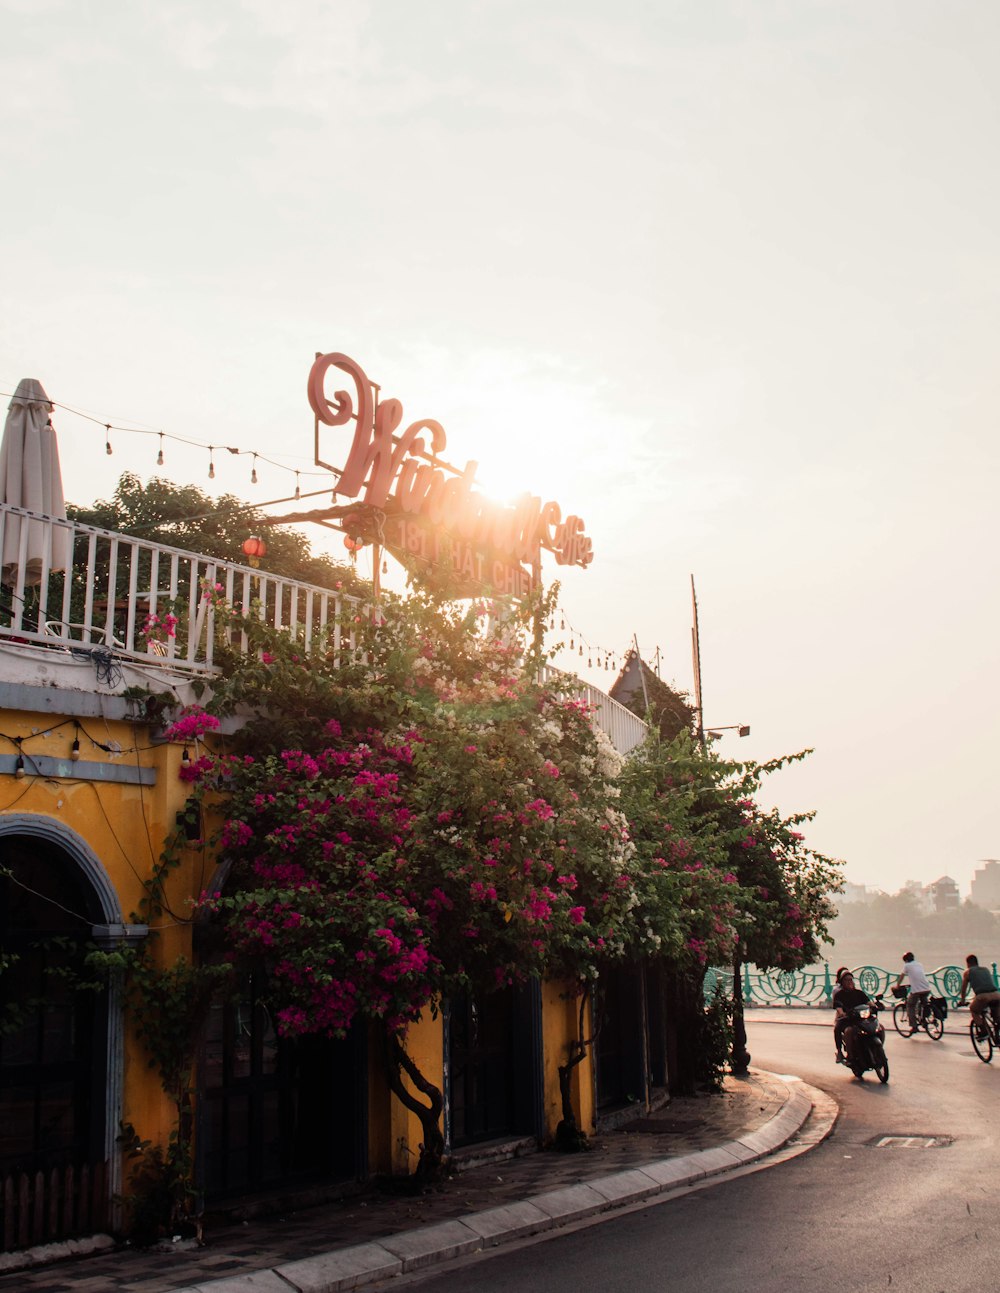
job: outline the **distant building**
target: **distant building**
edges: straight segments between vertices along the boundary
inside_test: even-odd
[[[1000,910],[1000,859],[983,859],[979,868],[975,871],[971,884],[971,901],[984,909],[993,911]]]
[[[950,877],[944,876],[926,887],[925,891],[930,900],[931,908],[935,913],[959,909],[961,900],[958,884]]]
[[[636,651],[630,649],[625,658],[622,670],[609,691],[610,696],[643,719],[650,715],[665,740],[672,740],[682,731],[695,732],[697,713],[686,694],[663,682],[641,658]]]
[[[837,897],[837,904],[841,907],[853,904],[862,904],[870,902],[876,893],[869,890],[866,885],[849,882],[845,882],[842,892]]]
[[[933,901],[930,892],[930,886],[924,886],[919,881],[909,880],[900,889],[900,894],[907,894],[912,898],[919,914],[924,915],[930,914],[934,910]]]

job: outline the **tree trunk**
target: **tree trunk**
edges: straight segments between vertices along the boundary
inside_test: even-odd
[[[444,1160],[444,1139],[441,1127],[443,1104],[442,1091],[425,1077],[408,1054],[400,1037],[394,1032],[385,1032],[383,1036],[383,1054],[387,1079],[392,1093],[420,1120],[423,1138],[413,1179],[415,1185],[428,1184],[441,1178]],[[418,1091],[427,1098],[425,1104],[403,1082],[404,1073]]]

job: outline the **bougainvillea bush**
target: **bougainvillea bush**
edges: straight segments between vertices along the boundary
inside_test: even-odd
[[[385,608],[380,623],[356,625],[357,647],[350,656],[331,660],[321,648],[307,653],[290,641],[271,640],[218,692],[217,703],[255,707],[237,754],[216,758],[201,754],[188,765],[198,779],[224,792],[225,820],[216,843],[226,885],[206,899],[233,953],[267,961],[281,1032],[343,1035],[357,1015],[382,1022],[391,1067],[415,1077],[403,1043],[408,1023],[466,985],[484,991],[541,976],[586,978],[632,943],[627,827],[616,806],[618,759],[604,737],[595,733],[584,705],[542,678],[517,623],[509,617],[498,631],[485,631],[486,608],[448,609],[414,598]],[[294,712],[295,745],[282,746],[281,713]],[[438,1139],[425,1123],[425,1149],[432,1155]]]
[[[219,756],[203,749],[211,718],[184,713],[170,734],[196,746],[181,771],[197,794],[209,789],[225,814],[215,845],[225,883],[203,899],[233,956],[262,960],[269,968],[272,1002],[281,1033],[343,1035],[357,1017],[380,1024],[391,1088],[423,1120],[422,1172],[432,1172],[441,1158],[440,1093],[416,1068],[405,1046],[408,1025],[465,987],[480,993],[537,977],[586,984],[618,957],[660,957],[688,984],[694,1001],[708,964],[731,964],[741,954],[788,968],[810,960],[827,914],[822,893],[837,881],[833,868],[807,850],[793,825],[759,809],[753,796],[767,768],[730,765],[684,735],[667,745],[656,733],[624,764],[574,693],[545,673],[532,643],[532,607],[521,617],[482,603],[459,606],[416,595],[350,614],[337,637],[305,644],[251,619],[239,621],[251,650],[233,658],[214,694],[213,710],[240,712],[247,721],[233,750]],[[210,589],[222,625],[231,611]]]

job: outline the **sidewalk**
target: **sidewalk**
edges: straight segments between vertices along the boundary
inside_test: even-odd
[[[23,1293],[198,1293],[337,1293],[537,1233],[670,1192],[775,1153],[797,1136],[817,1106],[820,1140],[832,1124],[837,1112],[829,1098],[797,1081],[753,1069],[745,1078],[727,1077],[721,1095],[675,1099],[655,1113],[612,1132],[593,1136],[591,1152],[567,1155],[545,1150],[483,1165],[452,1177],[430,1193],[414,1197],[386,1195],[374,1191],[288,1215],[211,1229],[203,1247],[171,1246],[165,1251],[121,1250],[58,1265],[39,1266],[0,1277],[0,1291]]]

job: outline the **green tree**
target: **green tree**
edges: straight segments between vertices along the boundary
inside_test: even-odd
[[[636,938],[647,953],[663,957],[666,966],[671,1022],[672,1085],[678,1094],[702,1084],[714,1085],[711,1063],[706,1072],[706,1027],[702,985],[708,965],[734,966],[735,1019],[734,1064],[742,1065],[745,1051],[737,966],[746,959],[764,967],[799,968],[815,959],[834,913],[827,894],[840,887],[839,863],[810,850],[799,827],[809,820],[809,813],[784,818],[775,810],[762,810],[757,801],[763,779],[791,761],[788,757],[761,764],[726,761],[684,732],[667,744],[655,732],[624,768],[622,802],[636,854],[632,867],[636,892]]]
[[[233,495],[222,495],[216,500],[194,485],[178,485],[157,476],[144,483],[134,473],[123,473],[110,500],[98,500],[89,507],[67,505],[67,516],[82,523],[231,562],[247,564],[241,545],[251,535],[264,538],[268,548],[261,567],[270,573],[331,589],[341,584],[345,591],[363,593],[368,586],[359,581],[351,567],[312,553],[307,537],[295,530],[271,525],[258,509]]]

